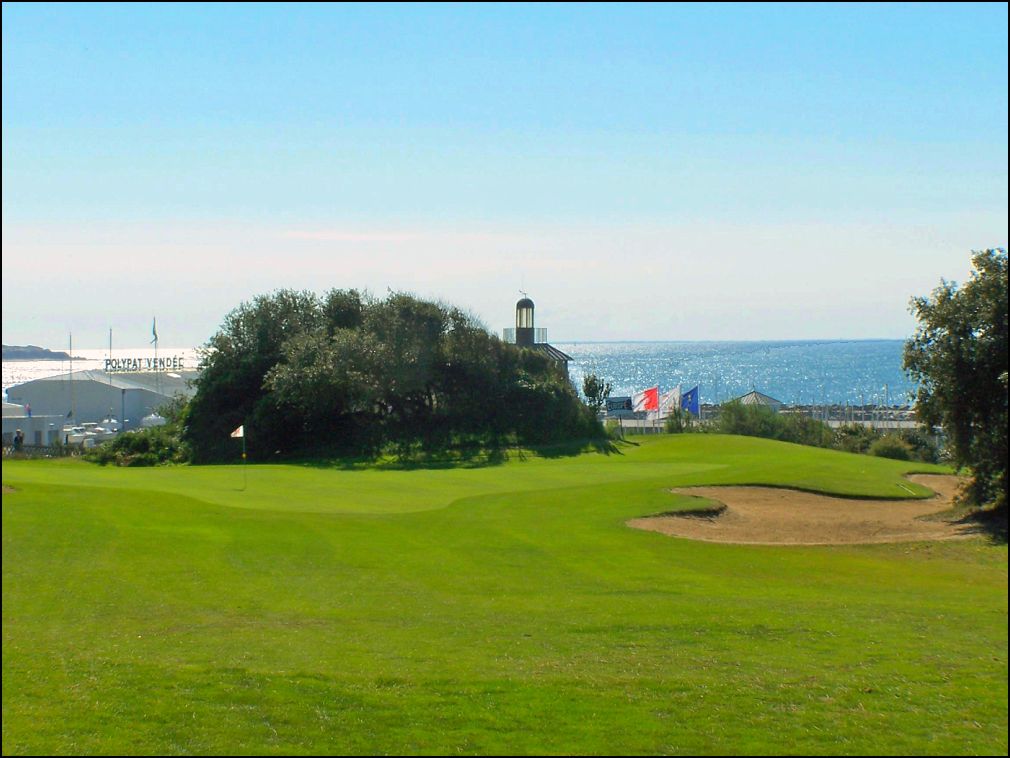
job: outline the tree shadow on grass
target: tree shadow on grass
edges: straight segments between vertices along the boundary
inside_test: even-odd
[[[1006,508],[990,505],[981,507],[964,502],[965,491],[961,490],[949,509],[927,516],[928,520],[941,520],[951,524],[958,525],[963,533],[986,537],[993,545],[1006,545],[1008,541],[1008,512]]]
[[[604,439],[584,439],[558,443],[523,447],[468,448],[430,452],[414,451],[406,455],[391,454],[375,456],[335,456],[323,454],[284,460],[287,464],[319,469],[358,470],[421,470],[476,469],[502,465],[510,460],[524,461],[530,458],[556,459],[574,457],[585,454],[623,455],[621,447],[638,445],[634,443]]]
[[[1008,544],[1008,510],[1004,508],[975,509],[969,512],[956,521],[956,523],[971,527],[979,533],[985,535],[993,544],[1004,545]]]
[[[961,485],[953,500],[953,505],[949,510],[938,515],[944,517],[950,522],[962,526],[966,532],[986,537],[993,544],[1005,546],[1008,542],[1008,510],[1005,497],[997,498],[996,502],[983,505],[977,505],[971,490],[972,482],[966,479]]]
[[[607,438],[581,440],[535,446],[530,446],[528,450],[538,457],[551,459],[577,456],[589,452],[606,455],[624,455],[621,446],[635,444],[622,441],[618,442]]]

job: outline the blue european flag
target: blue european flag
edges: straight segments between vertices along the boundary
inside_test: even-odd
[[[681,408],[691,413],[695,416],[700,416],[699,386],[696,387],[682,394],[681,399]]]

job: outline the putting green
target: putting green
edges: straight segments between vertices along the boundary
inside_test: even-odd
[[[867,456],[834,456],[826,451],[789,445],[790,456],[780,461],[768,453],[783,443],[707,434],[693,437],[645,437],[608,455],[595,453],[554,458],[514,454],[508,464],[475,468],[392,470],[344,470],[337,467],[286,465],[221,466],[127,469],[89,465],[73,460],[10,462],[3,468],[20,482],[180,494],[216,505],[266,510],[317,513],[399,513],[443,508],[462,498],[506,492],[523,492],[600,484],[646,481],[717,484],[776,484],[858,496],[909,497],[908,487],[914,495],[929,496],[929,490],[901,481],[900,472],[911,467]],[[926,471],[937,468],[919,464],[914,468]]]

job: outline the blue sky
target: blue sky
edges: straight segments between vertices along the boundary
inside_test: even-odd
[[[181,347],[203,342],[237,302],[276,287],[406,289],[465,305],[495,329],[508,325],[520,286],[531,292],[553,339],[750,339],[906,336],[914,327],[906,302],[946,278],[964,279],[970,249],[1007,244],[1007,5],[795,6],[296,6],[59,6],[3,5],[3,340],[63,344],[69,328],[100,347],[110,325],[141,342],[152,314]]]

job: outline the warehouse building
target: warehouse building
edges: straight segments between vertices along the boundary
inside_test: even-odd
[[[198,375],[198,371],[114,373],[96,370],[87,370],[38,379],[7,388],[7,402],[29,408],[30,416],[57,416],[66,423],[100,422],[104,419],[113,418],[120,420],[124,430],[140,428],[142,419],[151,415],[177,397],[190,398],[194,393],[193,381]]]

